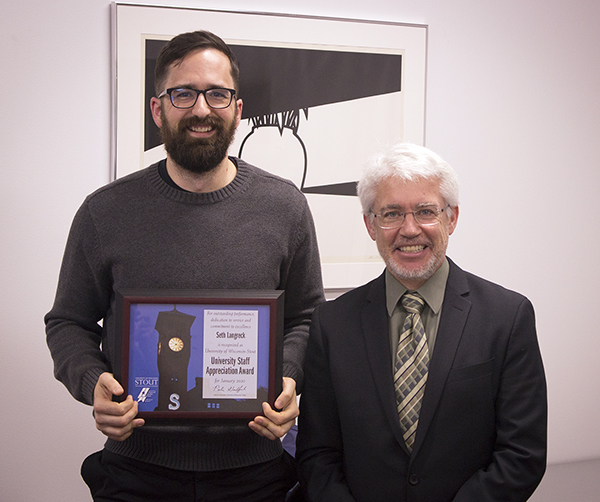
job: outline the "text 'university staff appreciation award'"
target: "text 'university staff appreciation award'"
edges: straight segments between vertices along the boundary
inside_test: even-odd
[[[204,352],[206,361],[204,365],[205,371],[203,379],[203,395],[207,398],[246,399],[257,399],[257,388],[258,310],[205,310],[204,325]]]

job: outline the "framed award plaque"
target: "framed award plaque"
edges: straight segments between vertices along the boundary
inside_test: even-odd
[[[117,292],[118,359],[120,366],[113,372],[125,390],[123,398],[130,394],[138,403],[139,417],[152,421],[184,421],[192,419],[233,419],[248,420],[262,414],[262,403],[267,402],[272,406],[282,389],[282,355],[284,292],[259,290],[170,290],[124,289]]]

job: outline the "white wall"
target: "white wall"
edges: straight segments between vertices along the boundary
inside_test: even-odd
[[[394,21],[429,25],[429,42],[426,144],[453,164],[462,179],[462,206],[458,230],[452,238],[449,254],[465,268],[528,295],[536,306],[539,335],[548,377],[550,405],[549,461],[560,462],[600,457],[600,431],[595,422],[600,410],[597,312],[600,306],[598,252],[599,245],[600,71],[598,64],[600,4],[594,0],[507,0],[487,3],[476,0],[329,0],[220,0],[162,0],[152,3]],[[52,376],[51,362],[45,343],[42,318],[51,305],[64,244],[71,219],[86,194],[108,181],[110,99],[109,0],[27,0],[3,3],[0,27],[2,192],[0,265],[3,286],[0,317],[0,499],[12,501],[79,502],[90,499],[77,471],[85,455],[102,447],[103,437],[95,430],[90,409],[75,402]],[[579,295],[575,308],[562,307],[562,295]],[[369,122],[356,124],[358,134]]]

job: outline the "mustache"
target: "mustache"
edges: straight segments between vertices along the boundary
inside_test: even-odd
[[[433,242],[430,240],[421,238],[419,239],[413,239],[415,240],[407,239],[399,239],[394,242],[394,247],[396,248],[410,246],[417,246],[421,245],[429,247],[433,247]]]
[[[183,119],[179,122],[179,129],[182,130],[186,129],[188,127],[193,127],[208,126],[218,128],[223,128],[224,120],[218,117],[209,116],[202,118],[196,117],[194,116]]]

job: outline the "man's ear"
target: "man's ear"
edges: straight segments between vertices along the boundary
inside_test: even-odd
[[[240,98],[235,101],[236,109],[236,130],[241,120],[243,106],[243,102]]]
[[[370,215],[363,215],[363,219],[368,232],[370,237],[375,241],[376,239],[376,233],[374,224],[373,219]]]
[[[457,225],[457,222],[459,214],[459,206],[456,206],[451,208],[452,210],[449,219],[448,234],[451,236],[454,231]]]
[[[161,100],[153,96],[150,101],[150,105],[153,119],[158,128],[162,128],[161,113],[162,105]]]

